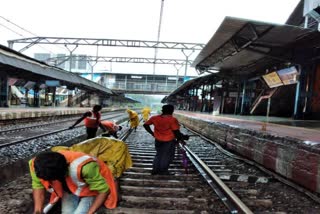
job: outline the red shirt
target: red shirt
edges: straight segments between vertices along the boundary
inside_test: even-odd
[[[117,126],[114,122],[110,121],[101,121],[101,124],[109,131],[114,132],[118,131],[116,129]]]
[[[153,125],[154,127],[154,136],[156,140],[163,141],[170,141],[176,138],[173,131],[181,129],[180,128],[180,124],[179,126],[178,120],[171,115],[156,115],[158,116],[153,116],[146,122],[144,123],[147,125]]]
[[[96,112],[90,111],[83,114],[87,117],[84,119],[84,123],[86,127],[91,128],[98,128],[100,122],[101,114],[100,112]]]

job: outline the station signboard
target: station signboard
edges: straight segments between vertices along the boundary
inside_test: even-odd
[[[56,80],[46,80],[45,83],[46,86],[51,87],[59,87],[60,85],[60,81]]]

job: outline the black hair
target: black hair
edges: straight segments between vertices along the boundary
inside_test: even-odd
[[[165,114],[172,114],[174,111],[174,106],[170,104],[166,104],[168,105],[163,105],[162,108],[162,113]]]
[[[34,161],[34,166],[36,175],[40,178],[46,180],[61,180],[65,177],[67,173],[68,165],[65,157],[61,154],[57,152],[53,152],[49,151],[51,152],[44,152],[37,155]]]
[[[119,125],[119,130],[122,130],[122,126]]]
[[[102,108],[102,106],[100,105],[97,105],[93,106],[93,111],[97,112],[101,110]]]

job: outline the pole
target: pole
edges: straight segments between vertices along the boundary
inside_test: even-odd
[[[163,12],[164,0],[161,0],[161,4],[160,15],[159,21],[158,32],[157,37],[157,41],[158,43],[160,39],[161,27]],[[158,50],[156,46],[155,51],[154,58],[153,71],[153,75],[155,75],[156,66],[155,62],[156,63],[157,54]]]
[[[182,49],[182,53],[185,55],[186,59],[185,64],[185,68],[184,79],[184,81],[187,75],[188,60],[188,59],[194,52],[194,51],[193,49],[191,53],[187,55],[184,51],[184,49]]]
[[[69,70],[71,73],[72,65],[72,61],[73,53],[76,49],[78,46],[77,44],[72,50],[68,48],[68,47],[66,44],[65,46],[68,50],[70,54],[69,55],[69,59],[70,57],[69,62]]]

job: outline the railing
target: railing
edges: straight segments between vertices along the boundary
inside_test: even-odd
[[[153,91],[170,92],[176,89],[177,88],[177,84],[176,83],[172,84],[173,83],[146,83],[126,82],[117,82],[115,83],[107,83],[105,86],[110,89],[113,90],[117,90],[136,91]],[[178,83],[178,88],[181,84],[182,83]]]

